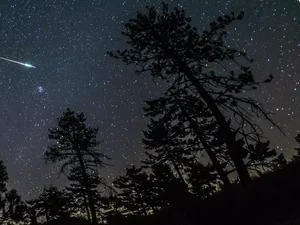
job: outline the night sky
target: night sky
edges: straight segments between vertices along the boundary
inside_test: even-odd
[[[110,180],[124,171],[124,167],[132,163],[137,164],[143,156],[144,149],[141,143],[141,130],[145,129],[146,123],[142,109],[143,101],[158,96],[164,89],[163,85],[155,85],[151,79],[134,75],[134,68],[128,67],[120,61],[110,58],[105,53],[110,50],[126,48],[125,39],[120,34],[123,28],[122,23],[135,16],[137,10],[141,10],[147,5],[160,5],[160,1],[135,0],[0,0],[0,56],[35,65],[35,69],[0,60],[0,159],[4,161],[9,173],[9,188],[16,188],[24,198],[32,198],[45,185],[53,184],[62,187],[67,183],[63,176],[57,181],[57,166],[44,164],[42,157],[48,144],[47,129],[56,125],[56,120],[68,106],[75,111],[84,111],[91,125],[101,127],[99,136],[104,142],[101,146],[101,150],[113,159],[109,162],[115,166],[103,169],[103,176]],[[211,0],[207,1],[197,0],[175,1],[167,1],[170,5],[185,8],[188,14],[192,16],[194,25],[201,31],[214,19],[223,13],[238,12],[244,10],[246,14],[244,20],[236,22],[229,30],[228,45],[244,49],[254,58],[253,69],[257,78],[265,79],[270,73],[274,75],[275,81],[250,94],[261,102],[265,103],[265,107],[276,114],[273,118],[280,123],[286,133],[286,138],[264,121],[259,122],[266,132],[274,147],[285,152],[288,157],[296,145],[294,138],[300,127],[300,2],[296,0],[265,1],[261,0]]]

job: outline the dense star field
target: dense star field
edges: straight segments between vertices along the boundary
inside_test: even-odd
[[[126,165],[139,162],[143,156],[142,131],[146,126],[146,120],[143,116],[143,101],[159,95],[164,87],[153,83],[151,79],[135,76],[133,67],[128,67],[120,61],[110,58],[105,53],[110,50],[126,48],[125,40],[120,34],[123,28],[122,23],[135,16],[137,10],[142,10],[147,5],[159,5],[161,1],[139,0],[43,0],[8,0],[0,2],[0,56],[34,65],[36,69],[27,67],[0,60],[0,156],[7,167],[10,179],[8,188],[16,188],[24,198],[33,197],[43,186],[51,183],[60,186],[65,185],[66,180],[62,177],[57,181],[57,166],[45,165],[42,157],[49,142],[47,136],[48,128],[56,126],[56,119],[68,107],[76,111],[84,111],[91,125],[100,127],[99,138],[103,140],[101,150],[113,159],[109,162],[114,166],[103,169],[103,175],[109,180],[122,173]],[[271,83],[254,92],[253,97],[264,103],[266,108],[276,113],[274,118],[286,132],[286,138],[267,123],[260,122],[274,147],[290,156],[295,143],[294,138],[300,128],[300,21],[300,2],[296,0],[281,1],[245,0],[222,0],[216,1],[190,0],[188,1],[169,1],[170,5],[185,8],[188,14],[192,16],[193,23],[200,31],[220,15],[224,13],[245,11],[245,19],[235,23],[233,28],[229,31],[228,44],[246,50],[255,60],[253,67],[255,76],[265,78],[271,73],[276,79]]]

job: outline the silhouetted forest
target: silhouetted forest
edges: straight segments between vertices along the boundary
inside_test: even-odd
[[[299,219],[300,185],[300,147],[295,148],[295,157],[288,162],[282,154],[271,148],[270,140],[266,139],[258,121],[262,119],[267,121],[283,135],[283,131],[272,118],[272,114],[258,101],[249,97],[249,93],[254,92],[262,85],[273,81],[272,74],[262,80],[256,80],[251,70],[252,59],[247,56],[246,52],[227,46],[225,42],[227,28],[234,25],[243,19],[244,13],[225,15],[210,24],[207,30],[200,32],[191,24],[191,19],[180,9],[170,10],[167,4],[163,4],[160,11],[153,7],[149,7],[127,23],[122,33],[128,44],[128,49],[107,52],[110,56],[127,64],[135,66],[137,75],[149,76],[155,80],[165,81],[167,88],[159,98],[145,101],[144,111],[149,123],[143,132],[143,143],[145,147],[145,158],[140,167],[134,166],[130,167],[110,185],[106,181],[101,174],[101,168],[108,166],[110,158],[101,152],[101,143],[98,139],[98,131],[102,128],[88,126],[84,113],[79,113],[67,108],[58,119],[56,126],[49,129],[48,136],[51,143],[44,154],[44,163],[59,165],[61,176],[66,176],[71,184],[63,189],[53,186],[45,187],[38,197],[24,202],[16,190],[7,190],[6,184],[9,178],[4,164],[0,161],[0,187],[1,195],[0,204],[1,224],[75,224],[82,225],[87,224],[132,225],[177,225],[216,224],[228,225],[279,224],[284,222]],[[300,134],[295,134],[295,143],[300,144]]]

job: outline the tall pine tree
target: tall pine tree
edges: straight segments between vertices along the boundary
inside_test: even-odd
[[[147,13],[138,12],[137,17],[125,24],[125,30],[121,33],[128,38],[129,49],[107,53],[113,57],[121,59],[128,64],[136,64],[139,68],[136,73],[146,73],[155,78],[160,78],[169,82],[174,87],[187,90],[195,95],[204,102],[214,118],[219,128],[220,136],[226,145],[228,153],[243,185],[247,185],[251,179],[242,155],[243,149],[238,141],[237,134],[243,136],[245,129],[249,130],[248,135],[258,136],[261,130],[249,119],[249,115],[263,117],[279,128],[273,121],[258,102],[242,95],[244,91],[256,89],[262,83],[272,81],[272,76],[261,82],[255,80],[248,64],[252,60],[247,57],[245,52],[229,47],[225,42],[226,28],[235,21],[243,18],[243,13],[237,15],[233,14],[220,17],[217,21],[210,23],[210,30],[204,31],[202,35],[198,34],[197,29],[191,25],[191,18],[186,16],[184,11],[175,8],[175,11],[169,11],[167,4],[163,4],[161,13],[154,7],[149,8]],[[232,115],[238,128],[234,128],[232,123],[224,113],[225,111]]]
[[[59,162],[63,163],[60,170],[63,174],[67,169],[74,168],[79,168],[78,174],[81,178],[82,183],[81,184],[84,188],[86,194],[92,221],[94,224],[98,224],[97,214],[95,206],[95,197],[93,191],[93,185],[89,178],[89,174],[92,174],[100,168],[107,164],[105,164],[104,160],[109,158],[99,151],[98,147],[100,143],[97,139],[98,128],[94,128],[86,125],[86,120],[83,113],[76,113],[68,108],[59,119],[58,117],[58,126],[54,128],[49,129],[49,139],[53,141],[45,153],[45,161],[54,163]]]

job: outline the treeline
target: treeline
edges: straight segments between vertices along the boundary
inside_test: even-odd
[[[2,222],[11,221],[27,224],[35,224],[60,220],[70,222],[74,217],[87,219],[78,223],[92,223],[126,224],[126,218],[132,224],[145,216],[151,218],[175,207],[189,208],[198,204],[213,202],[221,194],[232,195],[238,185],[246,188],[252,185],[254,177],[259,177],[270,171],[278,171],[288,163],[283,156],[270,147],[270,143],[263,135],[263,131],[257,122],[261,119],[266,120],[281,132],[280,127],[272,120],[271,113],[265,109],[262,104],[249,97],[249,93],[253,92],[262,84],[272,82],[272,74],[262,81],[254,79],[250,66],[253,61],[245,52],[231,47],[226,42],[227,29],[238,20],[243,19],[243,13],[237,14],[223,15],[209,25],[209,29],[200,34],[192,24],[190,19],[182,9],[169,10],[167,3],[159,9],[152,7],[143,12],[139,12],[135,18],[126,23],[122,33],[127,39],[128,49],[107,53],[112,57],[120,59],[127,64],[134,64],[137,68],[137,74],[152,77],[166,82],[166,91],[161,97],[145,102],[145,115],[148,119],[148,124],[143,134],[143,141],[146,151],[146,156],[141,167],[127,167],[125,174],[119,177],[109,186],[101,175],[100,169],[109,164],[109,157],[99,151],[101,145],[97,138],[98,128],[88,126],[84,114],[67,109],[59,119],[57,126],[49,130],[50,145],[44,155],[45,162],[60,165],[60,173],[67,176],[70,185],[61,190],[53,186],[45,187],[43,192],[35,199],[23,202],[15,190],[6,191],[5,184],[8,178],[3,164],[0,165],[2,182],[0,186],[3,198],[0,203]],[[144,219],[142,224],[151,223]],[[300,142],[299,134],[295,140]],[[168,224],[180,224],[175,221]]]

